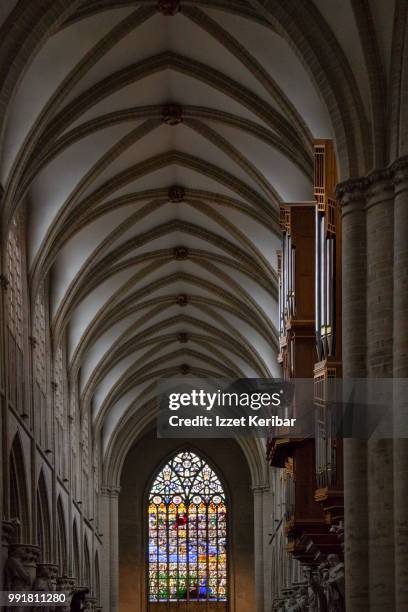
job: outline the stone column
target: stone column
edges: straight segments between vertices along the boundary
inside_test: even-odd
[[[101,518],[100,522],[101,526],[103,540],[101,573],[102,577],[101,584],[101,597],[103,609],[112,612],[118,612],[119,608],[119,546],[118,523],[118,505],[120,489],[118,487],[110,486],[102,489],[100,498]]]
[[[270,487],[265,487],[263,494],[263,561],[264,591],[264,607],[267,612],[271,609],[273,597],[272,592],[272,558],[270,552],[270,544],[269,544],[272,521],[272,513],[273,509],[272,504],[272,493]]]
[[[351,180],[338,186],[337,196],[342,206],[342,330],[343,374],[344,378],[366,378],[366,222],[364,182],[360,180]],[[350,438],[344,440],[344,484],[345,526],[346,608],[349,612],[366,612],[369,608],[368,568],[368,510],[367,487],[367,443],[363,440]]]
[[[392,377],[393,371],[393,274],[394,190],[388,170],[370,175],[367,196],[367,366],[368,378],[385,378]],[[370,610],[375,611],[394,610],[395,603],[394,566],[393,451],[393,442],[391,438],[381,438],[381,432],[368,441],[368,474],[369,560]]]
[[[254,503],[254,544],[255,566],[255,590],[256,608],[257,612],[264,612],[265,608],[265,599],[264,594],[265,576],[264,553],[264,534],[265,530],[264,525],[264,494],[266,487],[261,485],[253,487]]]
[[[394,352],[393,372],[395,378],[408,378],[408,156],[399,160],[393,165],[395,197],[394,206]],[[396,438],[394,442],[394,496],[395,562],[396,610],[408,610],[408,515],[407,511],[408,489],[408,438]],[[396,436],[403,428],[407,432],[408,406],[408,397],[406,384],[396,386],[399,391],[396,398],[395,427]]]

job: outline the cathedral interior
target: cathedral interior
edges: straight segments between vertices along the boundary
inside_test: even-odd
[[[408,440],[400,433],[408,418],[407,398],[401,398],[393,436],[378,438],[336,437],[324,397],[329,379],[404,379],[408,377],[408,2],[404,0],[0,0],[0,403],[1,592],[63,593],[66,604],[45,609],[112,612],[281,612],[408,612]],[[157,382],[180,377],[239,379],[312,379],[319,408],[312,438],[157,439]],[[22,604],[9,610],[44,609]]]

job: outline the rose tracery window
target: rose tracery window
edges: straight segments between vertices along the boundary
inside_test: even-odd
[[[227,510],[224,490],[218,477],[211,467],[201,458],[192,452],[184,450],[171,459],[158,474],[149,493],[148,512],[149,598],[150,602],[204,601],[227,602]]]

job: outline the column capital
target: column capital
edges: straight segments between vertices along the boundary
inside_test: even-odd
[[[408,188],[408,154],[398,159],[393,163],[391,167],[393,172],[393,181],[396,188],[403,183],[406,183]]]
[[[120,493],[122,487],[114,485],[105,484],[100,487],[100,494],[111,498],[118,497]]]
[[[336,198],[341,202],[342,206],[362,200],[367,196],[372,198],[377,195],[383,196],[392,191],[394,187],[403,183],[408,183],[408,154],[401,157],[385,168],[375,169],[365,176],[347,179],[336,186]]]
[[[368,198],[367,204],[369,207],[392,197],[394,192],[393,175],[391,166],[383,169],[372,171],[366,178],[366,186],[367,200]]]
[[[252,486],[252,491],[254,495],[263,495],[263,493],[268,492],[270,488],[268,484],[260,484]]]
[[[336,187],[336,197],[341,203],[342,207],[346,206],[353,203],[363,201],[365,197],[366,181],[365,177],[359,177],[357,178],[352,178],[340,183]]]
[[[36,565],[39,559],[41,552],[40,548],[38,546],[30,544],[12,544],[9,549],[9,557],[15,557],[21,560],[23,564],[32,565]]]
[[[37,573],[47,578],[53,578],[57,579],[58,575],[58,569],[59,571],[58,565],[50,563],[41,563],[37,565]]]
[[[57,591],[73,592],[76,582],[75,578],[66,576],[59,576],[61,577],[57,577],[57,582],[56,580],[57,587]]]

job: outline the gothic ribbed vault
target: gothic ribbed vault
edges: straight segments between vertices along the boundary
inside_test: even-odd
[[[386,89],[381,64],[389,70],[392,27],[390,3],[370,2],[203,0],[174,2],[102,0],[25,3],[25,19],[37,24],[28,34],[19,18],[18,4],[5,27],[13,29],[13,47],[5,43],[2,53],[3,66],[11,56],[15,61],[3,79],[2,109],[6,109],[2,132],[1,182],[4,187],[4,233],[16,209],[26,201],[30,289],[33,303],[44,282],[48,284],[51,297],[50,315],[55,349],[66,341],[70,382],[79,395],[81,411],[91,413],[95,439],[102,434],[102,453],[110,453],[113,446],[130,445],[137,427],[153,418],[155,383],[160,377],[181,375],[266,377],[277,375],[277,301],[276,249],[279,245],[278,204],[312,200],[313,138],[336,138],[341,179],[363,174],[381,162],[385,117],[381,97]]]

